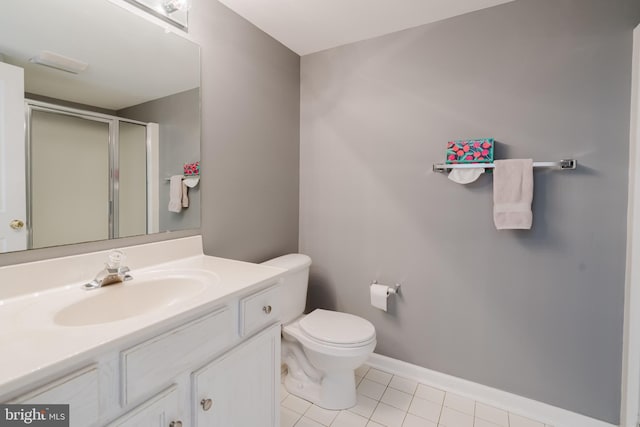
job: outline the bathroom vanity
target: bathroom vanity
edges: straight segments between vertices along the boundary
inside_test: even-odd
[[[0,357],[0,401],[4,403],[70,404],[70,426],[179,426],[279,427],[280,349],[280,327],[278,297],[283,270],[273,267],[203,256],[200,236],[183,239],[125,248],[133,280],[90,291],[81,289],[82,284],[92,279],[106,259],[107,253],[101,252],[0,268],[0,283],[5,287],[0,298],[0,336],[5,349]]]

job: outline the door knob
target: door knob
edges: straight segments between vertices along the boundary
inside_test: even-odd
[[[212,408],[213,403],[212,399],[202,399],[200,403],[202,407],[205,411],[207,411]]]
[[[181,421],[171,421],[169,427],[182,427],[183,425]]]
[[[271,305],[266,305],[268,306],[263,306],[263,310],[266,314],[270,314],[272,310],[272,309]]]
[[[10,227],[15,230],[21,230],[24,226],[25,225],[23,221],[15,219],[10,222]]]

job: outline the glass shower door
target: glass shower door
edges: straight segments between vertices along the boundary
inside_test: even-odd
[[[31,248],[37,248],[98,240],[109,239],[110,203],[110,130],[108,121],[93,118],[89,119],[55,112],[32,110],[31,115],[30,140],[30,196],[31,208],[30,231]]]
[[[115,227],[117,233],[116,237],[144,235],[147,231],[147,160],[146,133],[147,129],[145,125],[120,121],[118,139],[118,190],[117,223]]]

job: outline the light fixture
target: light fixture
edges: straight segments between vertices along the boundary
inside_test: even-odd
[[[159,19],[169,23],[185,31],[188,31],[188,15],[192,0],[123,0],[150,14]]]
[[[190,7],[190,0],[163,0],[162,3],[163,8],[166,13],[169,14],[173,13],[177,11],[187,11]]]
[[[30,62],[63,71],[74,74],[78,74],[86,69],[89,64],[85,62],[49,51],[42,51],[37,55],[29,59]]]

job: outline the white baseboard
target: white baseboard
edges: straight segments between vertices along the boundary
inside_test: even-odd
[[[421,383],[454,393],[536,420],[543,422],[549,426],[560,427],[618,427],[614,425],[544,403],[503,391],[449,375],[377,354],[372,354],[367,363],[372,367],[400,376],[416,380]]]

